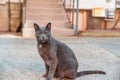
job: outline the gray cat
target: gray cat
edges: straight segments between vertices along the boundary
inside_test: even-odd
[[[46,80],[53,80],[53,77],[56,77],[60,79],[58,80],[75,80],[77,76],[78,77],[83,75],[94,74],[106,74],[105,72],[101,71],[89,71],[77,72],[78,67],[78,63],[76,58],[72,50],[65,44],[55,39],[51,36],[51,23],[49,23],[45,26],[47,27],[39,27],[39,25],[35,23],[34,24],[35,34],[37,42],[37,45],[38,51],[42,59],[44,60],[46,69],[46,74],[45,72],[44,77],[46,77]]]

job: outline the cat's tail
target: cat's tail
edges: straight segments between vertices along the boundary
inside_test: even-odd
[[[91,74],[106,74],[106,72],[97,70],[93,71],[87,71],[77,72],[76,77],[78,77]]]

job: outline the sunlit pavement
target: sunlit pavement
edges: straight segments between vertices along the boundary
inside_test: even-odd
[[[82,76],[82,77],[75,79],[78,80],[120,80],[120,37],[77,37],[72,37],[70,38],[56,38],[59,40],[67,44],[74,52],[77,58],[79,63],[79,67],[78,71],[91,70],[101,70],[106,72],[107,73],[106,75],[102,75],[98,74]],[[2,38],[0,35],[0,80],[46,80],[40,76],[43,74],[44,74],[45,70],[44,68],[44,64],[37,51],[36,44],[36,40],[34,39],[26,39],[21,37],[17,37],[8,35],[7,37],[2,36]]]

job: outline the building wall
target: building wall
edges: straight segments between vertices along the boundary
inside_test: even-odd
[[[104,30],[104,25],[105,27],[104,23],[105,19],[103,18],[97,17],[93,17],[92,15],[92,11],[90,10],[81,10],[79,11],[78,22],[78,30],[80,31],[93,30]],[[74,12],[74,29],[76,26],[76,12]]]
[[[8,9],[6,4],[0,4],[0,31],[8,31]]]
[[[92,11],[90,10],[81,10],[79,11],[78,22],[78,29],[79,31],[94,30],[108,30],[113,28],[113,26],[118,18],[120,14],[120,10],[116,10],[115,13],[115,19],[111,21],[105,21],[105,18],[97,17],[93,17],[92,15]],[[115,27],[116,30],[120,30],[120,18],[116,26]],[[76,12],[74,12],[74,29],[76,26]]]
[[[95,1],[91,0],[87,1],[89,0],[79,0],[79,9],[87,9],[100,8],[111,8],[115,9],[115,6],[116,0],[109,0],[111,1],[103,0],[93,0]],[[73,2],[73,0],[65,0],[66,4],[65,2],[66,8],[70,8],[70,6],[68,6],[72,3],[70,2]],[[74,0],[74,7],[75,9],[77,5],[77,0]],[[64,3],[64,0],[63,1]]]
[[[23,8],[22,3],[14,2],[10,2],[10,6],[8,3],[9,2],[4,2],[4,4],[1,0],[0,7],[0,31],[6,32],[4,31],[10,31],[15,32],[19,30],[19,29],[22,25],[22,14],[23,16],[22,10]]]
[[[118,18],[120,14],[120,12],[119,14],[120,10],[116,10],[115,13],[115,19],[112,21],[107,21],[107,29],[111,29],[115,23]],[[120,29],[120,19],[118,23],[115,27],[115,29]]]
[[[23,11],[22,12],[23,8],[22,10],[23,6],[22,3],[11,2],[10,5],[10,23],[11,31],[13,32],[22,31],[18,29],[22,28],[22,23]]]
[[[83,11],[79,11],[78,22],[78,30],[83,30]],[[74,24],[73,22],[74,25],[74,29],[76,26],[76,12],[74,12]]]
[[[91,1],[86,0],[83,0],[79,1],[79,10],[80,8],[79,15],[79,28],[77,28],[81,31],[90,30],[104,30],[111,29],[115,23],[119,15],[120,14],[118,10],[115,11],[115,19],[112,21],[105,21],[104,16],[103,18],[99,17],[93,17],[92,14],[92,9],[97,8],[113,9],[115,9],[116,4],[116,0],[111,0],[110,2],[106,0],[97,0],[93,1],[89,0]],[[73,1],[70,2],[70,0],[66,0],[66,9],[70,9],[70,3]],[[76,25],[76,11],[74,14],[74,28]],[[116,29],[120,29],[120,19],[118,23],[115,27]],[[91,11],[91,17],[89,13],[89,12],[86,11]],[[76,0],[75,1],[75,5],[74,5],[76,8]]]
[[[18,2],[16,3],[20,2],[23,2],[25,0],[10,0],[10,2]],[[8,0],[0,0],[1,5],[2,4],[6,4],[7,1],[8,3]]]

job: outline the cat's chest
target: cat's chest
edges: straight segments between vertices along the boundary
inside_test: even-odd
[[[44,47],[46,46],[39,45],[38,48],[39,52],[41,55],[44,54],[48,54],[50,49],[48,48],[50,47]]]
[[[48,59],[50,52],[50,48],[48,47],[44,47],[46,46],[39,45],[38,48],[39,54],[40,54],[42,58],[47,59]]]

